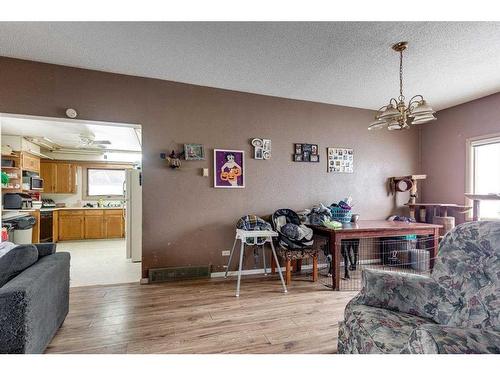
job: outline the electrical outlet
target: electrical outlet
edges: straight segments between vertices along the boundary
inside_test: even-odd
[[[226,251],[222,251],[222,256],[230,256],[230,251],[228,250]]]

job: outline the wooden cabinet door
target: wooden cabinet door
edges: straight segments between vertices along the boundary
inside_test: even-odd
[[[21,156],[21,161],[22,169],[25,170],[35,172],[39,172],[40,168],[40,158],[29,154],[25,152],[23,152]]]
[[[71,193],[75,192],[76,188],[75,173],[75,166],[71,164],[67,163],[56,163],[56,186],[55,193]]]
[[[84,216],[84,239],[100,239],[104,238],[104,221],[102,215],[94,215],[90,216]]]
[[[57,177],[56,172],[57,172],[55,163],[40,163],[40,176],[43,180],[44,187],[43,190],[44,193],[56,193],[56,187]]]
[[[53,242],[57,242],[59,239],[59,233],[58,235],[59,229],[59,211],[55,210],[53,212],[53,232],[52,234],[53,238]]]
[[[80,240],[84,238],[84,220],[83,216],[73,215],[63,216],[59,215],[59,240],[63,241],[70,240]]]
[[[105,238],[124,238],[124,228],[123,219],[122,215],[108,215],[104,216]]]

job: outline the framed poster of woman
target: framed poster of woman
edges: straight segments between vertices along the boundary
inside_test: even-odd
[[[214,149],[214,188],[245,188],[245,185],[244,151],[238,150],[234,150]]]

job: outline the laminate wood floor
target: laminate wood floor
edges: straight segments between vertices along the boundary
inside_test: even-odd
[[[240,298],[234,297],[236,283],[234,279],[187,281],[149,285],[127,284],[70,288],[70,311],[64,323],[46,350],[47,353],[335,353],[337,347],[338,323],[343,317],[344,306],[357,292],[333,292],[320,284],[294,279],[287,294],[282,294],[279,279],[272,277],[263,278],[243,277]]]

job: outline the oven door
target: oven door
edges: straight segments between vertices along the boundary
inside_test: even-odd
[[[40,214],[40,242],[44,243],[45,242],[53,242],[53,212],[51,211],[41,211]]]

